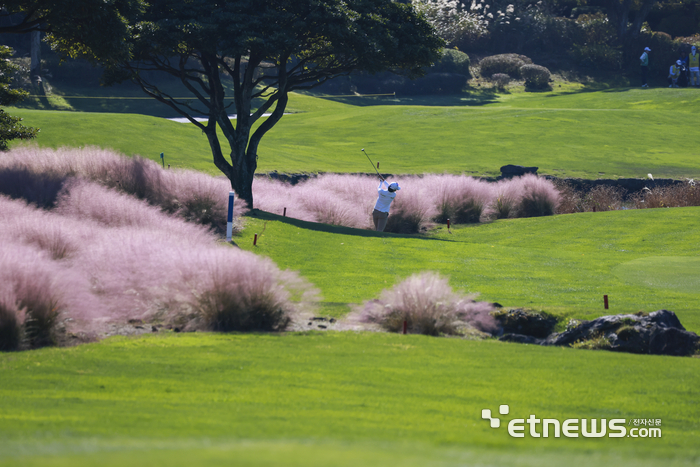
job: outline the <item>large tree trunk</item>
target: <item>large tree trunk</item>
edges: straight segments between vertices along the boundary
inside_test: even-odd
[[[33,83],[37,83],[41,81],[41,44],[41,32],[35,30],[30,33],[30,53],[31,57],[30,70],[30,78]]]

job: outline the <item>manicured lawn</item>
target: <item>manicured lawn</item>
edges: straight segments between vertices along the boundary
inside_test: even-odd
[[[656,178],[700,177],[697,161],[700,151],[698,143],[688,135],[694,134],[700,100],[700,91],[693,89],[627,89],[574,94],[515,94],[484,101],[441,100],[458,105],[398,105],[387,100],[338,102],[299,95],[294,96],[288,109],[295,114],[285,116],[261,142],[258,171],[303,172],[367,172],[371,170],[361,151],[363,147],[382,170],[391,173],[465,173],[477,175],[497,175],[501,166],[509,163],[540,167],[540,173],[588,178],[646,177],[649,172]],[[151,117],[120,114],[74,113],[12,109],[11,113],[24,117],[26,124],[43,128],[37,143],[48,146],[95,144],[155,159],[163,151],[177,167],[185,166],[216,173],[205,138],[192,125],[168,123]],[[351,104],[389,104],[394,105],[355,105]]]
[[[319,465],[563,465],[690,465],[699,457],[697,409],[700,359],[646,356],[455,339],[349,332],[275,335],[168,334],[133,338],[118,338],[74,348],[0,354],[0,420],[0,465],[83,465],[132,463],[142,465]],[[505,427],[506,420],[529,417],[531,413],[540,418],[661,419],[662,438],[510,438]],[[481,419],[481,409],[490,408],[495,415],[500,404],[509,404],[510,412],[497,430]]]

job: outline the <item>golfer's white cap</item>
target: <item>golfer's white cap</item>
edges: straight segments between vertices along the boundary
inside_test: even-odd
[[[682,64],[681,60],[677,60],[676,63],[677,65],[681,65]]]
[[[401,189],[398,184],[397,182],[392,182],[389,186],[390,189],[397,191]]]

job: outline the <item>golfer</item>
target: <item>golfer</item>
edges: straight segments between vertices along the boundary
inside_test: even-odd
[[[396,191],[400,190],[398,183],[394,182],[388,184],[385,179],[382,178],[378,188],[378,198],[373,211],[372,216],[376,231],[382,232],[386,226],[389,214],[390,206],[396,195]],[[382,188],[386,185],[386,189]]]

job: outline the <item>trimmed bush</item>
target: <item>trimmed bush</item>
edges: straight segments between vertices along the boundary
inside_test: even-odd
[[[511,79],[508,74],[500,73],[496,73],[491,76],[491,79],[494,83],[499,91],[505,91],[507,85]]]
[[[467,54],[455,49],[444,49],[441,60],[433,65],[430,70],[431,73],[451,73],[463,75],[469,78],[471,77],[470,66],[471,64],[469,56]]]
[[[360,313],[360,321],[376,323],[389,332],[402,332],[404,320],[407,322],[407,330],[411,333],[435,336],[443,334],[453,335],[463,333],[465,327],[472,327],[483,332],[494,332],[498,327],[490,313],[493,309],[492,304],[485,302],[475,302],[473,297],[454,292],[446,279],[433,272],[415,274],[388,290],[382,292],[379,300],[373,300],[365,303],[364,308]]]
[[[497,55],[486,57],[479,62],[480,73],[482,77],[488,77],[500,73],[519,78],[521,77],[521,68],[525,65],[532,64],[532,60],[526,56],[517,54],[500,54]]]
[[[545,67],[532,64],[524,65],[520,68],[520,75],[525,81],[526,87],[536,89],[544,88],[548,86],[551,75],[549,70]]]

